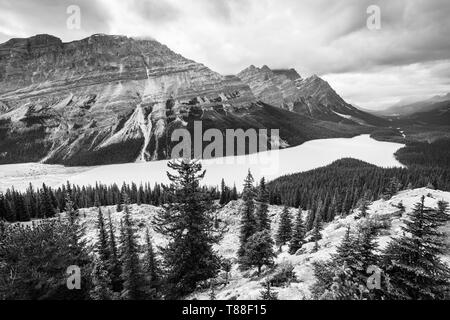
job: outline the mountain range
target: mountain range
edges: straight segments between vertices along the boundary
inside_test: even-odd
[[[437,95],[430,98],[419,100],[406,102],[402,101],[384,110],[375,112],[376,115],[390,119],[400,124],[415,125],[429,125],[448,126],[450,123],[450,93],[442,95]]]
[[[266,66],[259,68],[250,66],[235,76],[223,76],[201,64],[183,57],[155,40],[140,40],[127,37],[98,34],[81,40],[65,43],[55,36],[47,35],[12,39],[0,45],[0,163],[11,163],[37,161],[70,165],[91,165],[167,159],[174,144],[170,139],[172,131],[178,128],[186,128],[192,133],[194,120],[202,120],[203,130],[210,128],[226,129],[253,128],[280,129],[280,141],[272,142],[286,147],[298,145],[310,139],[337,137],[347,137],[370,132],[377,126],[384,126],[388,121],[358,109],[347,103],[321,77],[315,76],[304,79],[293,69],[273,70]]]

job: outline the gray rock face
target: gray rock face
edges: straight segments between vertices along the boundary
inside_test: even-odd
[[[160,140],[166,133],[169,124],[183,126],[182,119],[191,113],[212,108],[218,108],[232,111],[251,106],[255,99],[248,86],[235,77],[224,77],[202,65],[178,55],[165,46],[154,40],[137,40],[122,36],[95,35],[79,41],[64,43],[58,38],[48,35],[40,35],[25,39],[12,39],[0,46],[0,129],[4,139],[2,147],[6,149],[0,162],[11,162],[18,158],[35,161],[43,159],[48,162],[79,164],[98,163],[92,159],[107,155],[112,158],[99,161],[113,162],[160,159],[168,156]],[[126,142],[128,155],[117,157],[117,147]],[[21,144],[26,141],[30,148],[26,148]]]
[[[383,120],[362,111],[345,102],[332,88],[326,81],[315,75],[308,78],[304,79],[293,69],[273,70],[266,66],[259,68],[252,65],[238,74],[239,78],[250,87],[257,99],[281,108],[317,119],[351,124],[366,125],[376,125],[381,124]]]

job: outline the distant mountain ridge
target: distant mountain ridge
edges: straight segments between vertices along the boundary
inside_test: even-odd
[[[396,122],[400,125],[423,125],[446,126],[450,125],[450,93],[438,95],[425,99],[412,102],[400,102],[384,110],[377,111],[376,114],[384,117]]]
[[[436,109],[440,107],[439,103],[450,101],[450,93],[445,94],[433,96],[433,97],[421,100],[417,100],[413,102],[406,102],[408,103],[402,102],[398,103],[386,109],[378,111],[377,114],[388,116],[406,116],[414,114],[414,113],[432,111],[430,110]]]
[[[358,109],[344,101],[327,82],[316,75],[303,79],[294,69],[278,70],[272,70],[266,65],[260,68],[256,67],[252,65],[236,75],[239,78],[250,87],[256,98],[264,102],[290,111],[317,119],[341,123],[364,125],[383,125],[387,123],[384,120],[378,117]]]

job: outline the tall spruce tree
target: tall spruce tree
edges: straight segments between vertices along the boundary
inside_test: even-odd
[[[14,192],[14,200],[16,216],[20,222],[23,222],[30,221],[30,217],[29,213],[26,209],[24,201],[24,198],[18,192]]]
[[[438,206],[438,214],[443,221],[447,221],[450,220],[449,209],[449,203],[443,200],[439,200],[437,204]]]
[[[123,196],[124,201],[123,208],[124,213],[123,220],[123,233],[121,245],[121,260],[122,270],[121,277],[123,281],[123,288],[121,294],[121,298],[127,300],[138,300],[144,298],[144,290],[143,286],[145,283],[141,268],[138,253],[139,255],[139,247],[138,247],[136,231],[130,214],[128,197],[125,193]]]
[[[367,217],[368,213],[369,205],[369,203],[366,197],[363,197],[363,199],[361,199],[360,208],[359,218],[363,218]]]
[[[273,265],[273,262],[276,255],[273,250],[274,243],[269,230],[265,230],[263,231],[254,233],[247,241],[244,248],[244,256],[240,260],[241,268],[246,269],[254,266],[257,267],[258,276],[260,275],[262,267],[265,265],[269,266]]]
[[[98,208],[97,224],[98,240],[96,244],[96,250],[98,254],[101,261],[105,264],[107,264],[110,257],[110,249],[108,241],[108,235],[105,226],[103,215],[101,208]]]
[[[285,206],[282,211],[282,212],[280,216],[280,221],[277,232],[276,237],[276,244],[280,247],[280,251],[281,251],[281,247],[290,241],[292,237],[292,225],[291,216],[288,207]]]
[[[108,269],[111,277],[112,283],[112,287],[115,292],[119,292],[122,290],[121,269],[120,259],[116,241],[115,230],[113,223],[112,224],[111,212],[112,211],[108,210],[108,217],[109,247],[109,254]]]
[[[316,213],[314,221],[314,225],[313,227],[311,240],[315,242],[314,243],[313,252],[317,252],[319,248],[319,246],[318,241],[323,238],[322,237],[321,233],[322,227],[322,220],[320,214],[318,214]]]
[[[256,200],[257,202],[256,209],[256,213],[257,231],[271,230],[271,224],[270,219],[268,215],[268,193],[266,187],[265,180],[266,179],[262,178],[259,185],[258,190],[258,195]]]
[[[160,273],[161,271],[159,267],[159,263],[155,255],[149,231],[150,230],[146,229],[146,236],[145,251],[144,256],[143,269],[147,282],[149,289],[149,294],[151,298],[157,298],[160,285]]]
[[[376,299],[380,297],[378,290],[370,291],[366,287],[368,280],[368,267],[378,265],[378,257],[376,254],[377,244],[375,241],[375,230],[370,223],[366,223],[359,226],[357,235],[352,235],[350,226],[348,226],[343,238],[337,248],[336,253],[331,255],[331,259],[328,261],[317,263],[314,266],[316,281],[311,290],[315,298],[322,299],[344,300],[367,299]]]
[[[238,194],[237,189],[235,183],[231,191],[230,198],[230,199],[235,201],[238,200]]]
[[[214,226],[214,217],[212,213],[212,203],[208,192],[201,188],[199,184],[205,173],[200,162],[184,160],[169,162],[169,168],[176,171],[175,175],[168,173],[171,184],[164,189],[172,201],[165,206],[165,210],[159,213],[155,219],[155,230],[169,239],[169,243],[164,247],[159,247],[167,272],[165,283],[165,297],[169,299],[178,299],[194,291],[199,282],[215,277],[218,273],[220,261],[213,249],[213,245],[221,239],[215,231]]]
[[[222,205],[226,204],[228,201],[228,190],[225,184],[225,182],[223,178],[221,181],[221,190],[219,204]]]
[[[42,218],[46,218],[53,217],[55,213],[55,210],[52,204],[51,198],[50,197],[49,192],[45,184],[43,184],[42,188],[39,195],[40,201],[39,200],[40,206],[39,211],[39,217]],[[71,196],[70,193],[69,196]]]
[[[94,266],[92,270],[91,277],[92,287],[89,293],[91,299],[96,300],[112,300],[116,298],[116,296],[113,291],[110,277],[107,268],[104,263],[101,259],[96,259],[94,262]]]
[[[75,209],[75,206],[73,201],[69,192],[67,192],[65,198],[65,209],[67,218],[71,224],[73,224],[77,221],[79,216],[79,212],[78,209]]]
[[[384,252],[383,259],[383,266],[389,276],[392,287],[386,294],[393,299],[411,299],[415,300],[442,299],[448,298],[450,283],[450,270],[446,264],[441,261],[440,257],[444,252],[444,235],[436,230],[443,224],[436,210],[425,207],[424,201],[425,197],[423,196],[420,202],[416,204],[412,213],[408,214],[409,219],[404,221],[405,225],[403,228],[404,236],[392,240]]]
[[[256,220],[254,214],[254,185],[253,187],[254,178],[249,170],[247,177],[244,181],[244,187],[242,197],[244,204],[241,212],[240,235],[240,247],[238,251],[238,257],[241,257],[245,255],[244,248],[249,237],[250,237],[255,233],[256,229]]]
[[[365,281],[367,273],[368,266],[375,266],[379,264],[378,247],[378,243],[376,240],[377,233],[375,228],[370,221],[366,223],[360,225],[358,230],[357,247],[357,251],[359,263],[361,268],[360,273],[361,276]]]
[[[306,220],[306,231],[308,231],[312,230],[314,226],[315,216],[315,210],[309,208],[308,213]]]
[[[336,250],[336,254],[332,255],[332,259],[336,265],[344,265],[344,263],[350,268],[354,271],[355,270],[359,270],[359,264],[357,256],[357,238],[352,235],[350,225],[348,225],[345,233],[340,244],[338,246]]]
[[[398,193],[402,185],[400,181],[397,177],[393,176],[389,181],[389,182],[386,187],[383,195],[385,199],[389,199],[391,198]]]
[[[260,300],[278,300],[278,294],[272,290],[271,286],[270,281],[266,281],[263,283],[262,284],[264,288],[260,293]]]
[[[302,209],[303,208],[299,207],[298,212],[296,216],[294,229],[292,235],[292,237],[289,244],[289,253],[291,254],[295,254],[302,246],[303,245],[306,232],[306,229],[302,219]]]

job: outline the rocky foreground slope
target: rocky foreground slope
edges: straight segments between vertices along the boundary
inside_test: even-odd
[[[358,214],[357,209],[354,213],[344,218],[337,218],[332,222],[324,225],[318,251],[313,253],[314,242],[307,243],[294,255],[290,255],[287,251],[287,246],[283,248],[283,252],[279,253],[275,261],[278,266],[289,263],[293,265],[297,280],[289,285],[273,288],[279,295],[279,299],[287,300],[294,299],[310,299],[310,293],[309,289],[315,280],[312,264],[314,261],[327,260],[336,249],[349,225],[354,231],[358,224],[364,223],[365,218],[358,220],[354,219]],[[259,278],[256,274],[256,270],[240,272],[236,263],[236,255],[239,244],[239,234],[241,201],[234,201],[217,210],[217,216],[221,223],[226,225],[228,230],[220,244],[216,248],[219,254],[234,261],[232,270],[229,276],[229,285],[219,285],[215,288],[217,299],[258,299],[262,288],[260,283],[269,278],[276,272],[276,269],[265,269]],[[369,205],[368,218],[383,222],[387,227],[381,231],[378,237],[379,248],[383,249],[392,238],[401,235],[403,221],[416,203],[420,201],[421,195],[425,196],[425,205],[429,207],[437,207],[438,200],[444,200],[450,202],[450,192],[446,192],[424,188],[420,188],[400,192],[389,200],[378,200]],[[138,227],[141,243],[144,243],[145,230],[148,227],[156,245],[163,245],[167,242],[165,238],[153,230],[152,219],[161,208],[147,205],[131,205],[132,218]],[[82,220],[86,223],[87,231],[87,237],[91,242],[97,238],[96,229],[97,209],[80,209]],[[269,215],[272,220],[272,233],[277,229],[280,215],[283,208],[279,206],[269,206]],[[114,206],[102,209],[111,211],[112,219],[118,228],[123,213],[117,213]],[[206,289],[195,293],[188,298],[208,299],[210,290]],[[450,249],[450,222],[441,230],[448,235],[447,242]],[[405,207],[405,213],[401,214],[397,206],[401,201]],[[450,266],[450,251],[443,258]],[[216,279],[216,283],[223,283],[223,273]],[[292,216],[296,213],[297,209],[291,207]],[[306,217],[306,210],[302,216]]]
[[[240,74],[244,81],[235,76],[222,76],[201,64],[185,58],[155,40],[139,40],[122,36],[96,35],[77,41],[64,43],[58,38],[48,35],[38,35],[30,38],[12,39],[0,45],[0,163],[40,161],[70,165],[90,165],[154,160],[170,158],[172,145],[170,138],[173,129],[185,127],[192,133],[194,120],[203,121],[203,129],[214,128],[220,129],[255,128],[280,129],[281,139],[289,145],[297,145],[310,139],[347,136],[370,131],[363,122],[351,121],[330,111],[326,113],[341,120],[333,122],[305,109],[311,107],[311,95],[326,109],[343,99],[320,97],[321,83],[309,83],[310,80],[298,81],[298,74],[292,70],[281,70],[273,72],[280,80],[284,99],[294,106],[286,108],[279,108],[279,92],[275,92],[274,97],[263,88],[263,93],[250,81]],[[306,95],[303,103],[296,100],[300,89],[297,85],[302,86]]]

